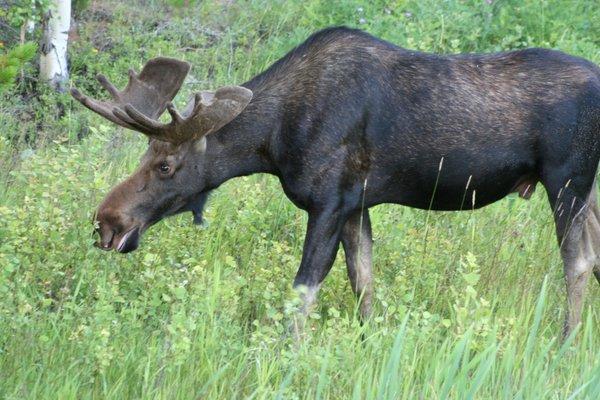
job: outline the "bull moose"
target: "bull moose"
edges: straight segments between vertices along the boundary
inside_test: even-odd
[[[383,203],[394,203],[422,209],[459,210],[483,207],[514,192],[527,199],[540,181],[545,188],[553,212],[566,281],[567,309],[563,334],[567,335],[580,323],[585,286],[592,271],[600,283],[600,211],[597,204],[595,178],[600,155],[600,68],[591,62],[553,50],[536,48],[492,54],[437,55],[404,49],[359,30],[337,27],[318,31],[263,72],[241,85],[198,92],[180,114],[171,103],[191,67],[186,62],[161,57],[150,60],[138,75],[130,69],[128,85],[120,92],[101,74],[97,78],[113,99],[109,101],[94,100],[73,89],[71,94],[85,106],[114,123],[149,136],[149,146],[136,172],[109,193],[96,212],[99,248],[125,253],[135,250],[144,231],[163,218],[184,211],[193,211],[198,222],[208,192],[234,177],[264,172],[277,176],[287,197],[309,215],[301,263],[293,287],[302,287],[303,313],[308,312],[342,242],[352,288],[360,300],[360,314],[365,319],[372,311],[372,235],[368,208]],[[171,117],[167,124],[157,120],[166,109]]]

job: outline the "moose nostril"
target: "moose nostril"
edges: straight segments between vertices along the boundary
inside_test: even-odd
[[[107,249],[111,248],[112,244],[112,241],[115,233],[114,230],[101,230],[99,231],[100,235],[100,245],[103,249]]]
[[[98,247],[104,249],[111,249],[113,239],[115,235],[115,229],[112,228],[111,224],[106,223],[102,218],[99,218],[94,221],[94,232],[98,234],[100,238],[96,245]]]

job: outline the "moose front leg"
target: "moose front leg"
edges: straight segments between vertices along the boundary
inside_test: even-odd
[[[193,215],[193,223],[196,225],[204,225],[203,212],[206,202],[208,198],[208,193],[203,192],[190,202],[189,208]]]
[[[346,218],[339,212],[339,208],[335,207],[318,212],[309,213],[308,222],[301,263],[295,278],[293,286],[299,293],[302,303],[293,323],[293,332],[297,340],[304,330],[306,318],[315,302],[318,291],[322,282],[332,267],[339,246],[341,233]]]
[[[352,288],[360,303],[360,317],[363,322],[371,315],[372,293],[372,235],[371,224],[368,209],[363,211],[359,211],[351,215],[348,219],[343,229],[341,239],[344,249],[346,260],[348,275]]]

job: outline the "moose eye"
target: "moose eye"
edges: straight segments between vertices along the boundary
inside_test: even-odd
[[[170,172],[170,167],[166,162],[162,162],[159,167],[160,172],[164,174],[166,174]]]

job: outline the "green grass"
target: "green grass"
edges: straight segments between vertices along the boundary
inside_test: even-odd
[[[512,196],[480,211],[456,213],[429,213],[398,206],[378,206],[372,212],[375,240],[375,314],[372,321],[360,327],[341,252],[320,293],[318,309],[311,315],[308,338],[296,346],[286,332],[295,299],[290,285],[300,260],[306,216],[286,199],[275,177],[260,175],[232,180],[213,193],[206,212],[210,225],[200,230],[191,224],[191,214],[166,220],[146,233],[139,251],[125,256],[93,249],[91,215],[110,187],[132,172],[147,142],[139,135],[115,128],[61,94],[44,93],[39,96],[5,96],[0,103],[0,399],[162,398],[345,399],[600,399],[600,292],[597,282],[590,282],[583,323],[577,335],[560,345],[565,292],[551,216],[542,187],[528,203]],[[535,46],[553,47],[600,62],[600,10],[595,1],[432,1],[275,2],[255,0],[244,2],[198,2],[184,10],[153,2],[97,2],[80,17],[79,39],[71,44],[72,82],[89,94],[99,93],[92,76],[101,71],[120,86],[126,80],[126,69],[159,54],[187,59],[194,65],[192,75],[177,100],[182,103],[192,91],[241,82],[257,73],[317,29],[334,24],[354,25],[406,47],[439,52],[488,51]],[[24,82],[14,92],[28,93]]]

